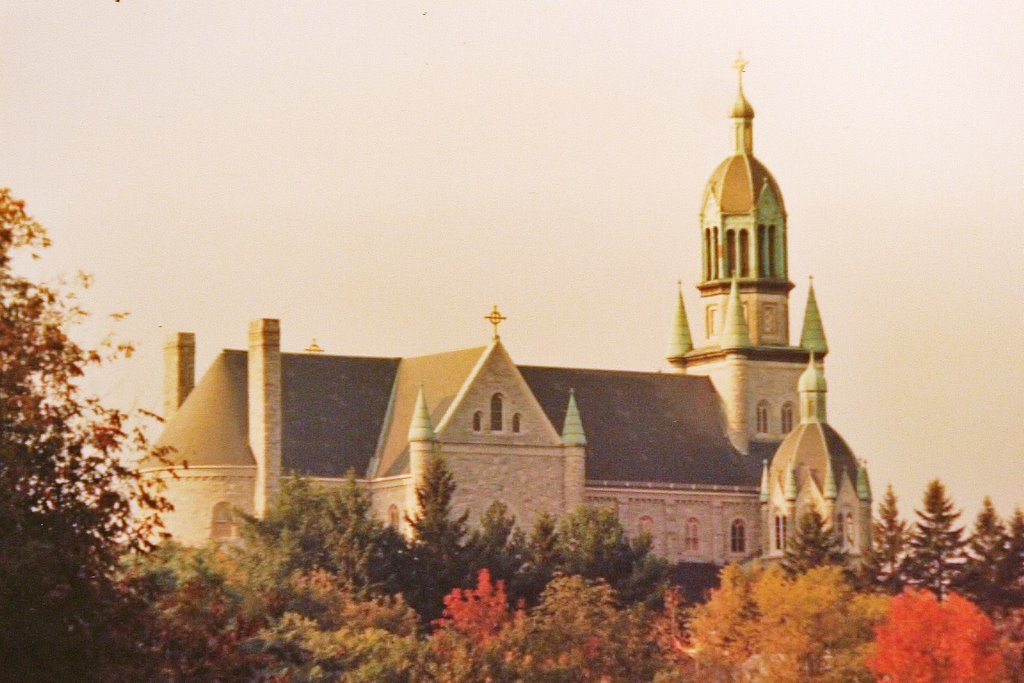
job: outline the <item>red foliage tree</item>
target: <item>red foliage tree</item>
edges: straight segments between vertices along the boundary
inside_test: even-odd
[[[998,637],[992,621],[970,601],[952,592],[942,603],[929,591],[909,590],[891,600],[889,618],[876,629],[876,652],[867,665],[884,680],[893,683],[992,683],[1002,680],[1003,664]]]
[[[443,616],[434,622],[439,627],[452,629],[468,637],[474,642],[485,643],[496,637],[511,617],[503,581],[492,582],[489,570],[485,568],[479,571],[476,588],[460,589],[454,588],[443,600],[445,606]]]

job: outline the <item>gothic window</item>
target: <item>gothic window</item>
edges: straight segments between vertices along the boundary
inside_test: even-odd
[[[757,404],[756,411],[756,431],[759,433],[768,433],[769,429],[769,405],[767,401],[762,401]]]
[[[749,244],[748,231],[742,229],[739,234],[739,252],[738,256],[739,268],[739,275],[743,277],[749,276]]]
[[[653,533],[653,519],[649,516],[640,516],[638,526],[640,534],[647,534],[649,535]]]
[[[768,257],[767,262],[767,276],[773,277],[778,275],[778,265],[776,262],[776,230],[775,226],[769,226],[767,229],[768,240],[767,253]]]
[[[703,271],[704,280],[708,280],[711,279],[712,272],[711,265],[713,253],[713,246],[711,242],[711,230],[708,228],[704,230],[704,256]]]
[[[732,522],[730,530],[730,548],[733,553],[742,553],[746,552],[745,524],[742,519],[737,519]]]
[[[778,514],[775,517],[775,549],[780,551],[785,549],[787,540],[788,524],[787,518],[784,515]]]
[[[768,274],[767,268],[768,260],[767,250],[766,229],[762,223],[757,229],[758,276],[761,277],[766,277]]]
[[[719,232],[717,227],[712,228],[713,242],[712,264],[713,270],[713,275],[714,279],[718,279],[720,274],[719,267],[719,262],[721,250],[719,240]]]
[[[521,429],[521,414],[517,413],[513,415],[512,422],[512,431],[515,433],[520,433]]]
[[[235,534],[235,529],[231,507],[229,503],[225,502],[219,502],[214,505],[212,512],[211,538],[216,539],[225,539],[232,538]]]
[[[480,432],[482,429],[482,413],[478,411],[473,415],[472,424],[472,428],[474,432]]]
[[[707,338],[709,339],[713,338],[716,333],[716,326],[717,310],[715,306],[709,305],[706,309],[706,322]]]
[[[787,402],[782,406],[781,415],[781,425],[783,433],[789,433],[793,428],[793,405],[791,402]]]
[[[855,539],[854,528],[854,518],[852,513],[847,512],[845,516],[844,531],[844,546],[848,548],[853,548]]]
[[[399,524],[399,513],[397,505],[391,504],[388,510],[388,522],[391,527],[398,530]]]
[[[735,271],[736,259],[736,239],[734,230],[728,230],[726,233],[725,256],[725,277],[731,278]]]
[[[491,399],[490,414],[490,427],[491,431],[502,431],[503,427],[503,400],[501,394],[494,394]]]
[[[697,518],[691,518],[686,521],[684,532],[684,549],[688,552],[697,552],[699,549],[700,526]]]

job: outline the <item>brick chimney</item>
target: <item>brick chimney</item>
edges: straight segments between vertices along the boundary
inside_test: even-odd
[[[195,379],[195,333],[178,332],[168,336],[164,345],[165,372],[164,377],[164,401],[163,416],[167,421],[175,414],[194,387]]]
[[[248,431],[249,445],[257,465],[254,498],[254,512],[257,517],[264,517],[277,491],[281,471],[282,451],[281,447],[282,409],[280,337],[280,325],[278,319],[259,319],[250,322],[248,340]]]

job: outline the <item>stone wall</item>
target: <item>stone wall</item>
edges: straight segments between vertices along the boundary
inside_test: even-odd
[[[156,474],[167,483],[163,495],[174,505],[174,510],[164,516],[165,527],[179,543],[196,546],[205,544],[211,537],[214,505],[226,502],[231,509],[237,509],[251,515],[254,511],[253,502],[254,495],[255,467],[193,467],[186,470],[182,469],[176,470],[177,478],[164,474]]]

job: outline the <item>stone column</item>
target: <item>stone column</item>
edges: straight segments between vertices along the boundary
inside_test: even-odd
[[[195,333],[179,332],[168,336],[164,345],[164,359],[165,363],[164,382],[164,405],[163,416],[165,420],[169,420],[177,411],[194,387],[195,379]]]
[[[266,513],[278,489],[282,459],[281,433],[282,429],[282,410],[280,332],[279,320],[273,319],[259,319],[250,322],[248,348],[248,429],[249,445],[256,462],[256,476],[254,496],[254,513],[261,519]]]
[[[570,513],[584,503],[586,445],[563,445],[565,456],[563,467],[563,513]]]

